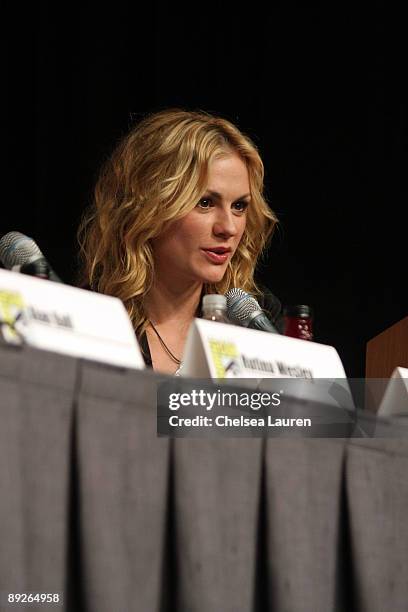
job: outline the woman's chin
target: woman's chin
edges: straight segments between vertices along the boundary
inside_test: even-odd
[[[215,284],[221,282],[225,274],[226,269],[222,268],[224,269],[219,268],[218,270],[214,270],[205,274],[201,274],[201,280],[203,283],[210,284]]]

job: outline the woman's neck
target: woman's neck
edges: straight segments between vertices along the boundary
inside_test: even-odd
[[[146,297],[145,302],[145,306],[147,317],[157,326],[175,325],[178,329],[188,327],[196,314],[202,291],[203,283],[195,283],[182,290],[173,288],[170,283],[156,281]]]

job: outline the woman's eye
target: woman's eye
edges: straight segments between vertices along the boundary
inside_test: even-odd
[[[238,211],[239,212],[243,212],[247,209],[248,205],[249,204],[245,201],[241,201],[234,203],[234,209]]]
[[[199,201],[198,206],[203,209],[208,209],[212,203],[212,200],[209,198],[203,198]]]

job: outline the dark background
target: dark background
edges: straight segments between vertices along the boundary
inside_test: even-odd
[[[231,5],[170,5],[115,2],[78,8],[42,2],[31,6],[9,5],[4,25],[8,107],[4,115],[8,164],[3,183],[1,235],[14,229],[33,237],[58,274],[68,283],[75,283],[77,269],[75,232],[84,208],[89,204],[97,171],[120,137],[145,113],[172,106],[210,111],[232,120],[257,143],[265,163],[267,197],[282,222],[258,277],[286,304],[307,303],[315,309],[315,340],[336,346],[349,376],[364,376],[366,341],[408,314],[406,294],[406,134],[407,104],[405,86],[407,69],[400,47],[399,17],[388,13],[385,2],[374,2],[367,8],[360,4],[328,3],[322,4],[291,3]]]

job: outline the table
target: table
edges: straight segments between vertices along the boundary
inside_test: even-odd
[[[156,432],[156,387],[160,377],[151,372],[128,370],[26,347],[4,346],[0,346],[0,592],[64,592],[64,604],[56,610],[104,612],[254,612],[264,610],[282,612],[379,611],[395,612],[408,610],[408,439],[264,439],[230,438],[226,439],[158,438]],[[53,609],[45,606],[30,606],[29,610]],[[1,610],[18,610],[2,605]]]

